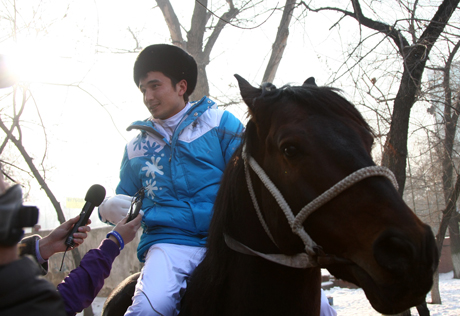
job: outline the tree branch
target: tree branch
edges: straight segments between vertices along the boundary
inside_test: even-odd
[[[402,50],[405,46],[409,46],[408,42],[398,29],[397,31],[395,27],[382,22],[372,20],[364,16],[360,5],[359,0],[351,0],[354,12],[349,11],[334,7],[323,7],[316,9],[314,9],[309,6],[303,1],[300,2],[309,10],[313,12],[328,11],[334,11],[339,12],[345,15],[353,18],[357,20],[360,24],[384,34],[390,38],[391,38],[398,48],[399,52],[403,55],[403,50]]]
[[[230,0],[231,6],[230,4],[230,9],[221,16],[219,20],[209,38],[205,46],[203,51],[205,60],[209,63],[209,57],[214,45],[216,42],[221,32],[227,23],[234,19],[240,12],[239,8],[235,8],[231,2]]]
[[[431,20],[431,21],[421,36],[418,42],[421,44],[429,45],[431,48],[439,37],[448,21],[459,4],[459,0],[444,0],[438,8],[438,10]]]
[[[179,21],[171,4],[169,0],[156,0],[156,1],[162,12],[168,27],[171,37],[173,44],[180,47],[185,50],[187,50],[186,43],[183,39],[182,35]]]
[[[0,118],[0,128],[6,133],[9,138],[16,146],[32,172],[35,178],[43,189],[52,203],[57,213],[58,219],[60,223],[65,223],[65,218],[62,211],[60,204],[57,200],[53,194],[45,181],[38,170],[34,165],[32,157],[30,157],[28,153],[22,144],[22,142],[15,137],[9,130],[6,126]]]
[[[439,254],[442,250],[443,243],[449,222],[453,214],[456,210],[456,203],[460,194],[460,176],[457,176],[456,184],[449,197],[447,207],[441,212],[443,213],[441,221],[438,232],[436,236],[436,242]]]
[[[27,88],[23,88],[23,97],[22,101],[21,106],[18,113],[17,114],[15,113],[13,119],[13,123],[9,130],[10,134],[19,126],[19,119],[23,112],[25,107],[26,99],[26,94]],[[9,137],[7,133],[7,136],[0,147],[0,154],[2,153],[6,146],[10,138]],[[16,107],[15,105],[16,103],[16,94],[18,86],[19,85],[15,85],[13,89],[13,106],[14,110]],[[15,110],[13,111],[16,112]]]
[[[196,3],[194,9],[191,21],[192,21],[190,29],[187,35],[187,46],[188,52],[196,58],[201,59],[196,62],[201,65],[204,61],[202,54],[203,42],[204,34],[206,29],[207,17],[208,19],[206,7],[207,5],[207,0],[202,0]],[[208,63],[203,63],[206,65]]]
[[[279,25],[277,34],[274,42],[272,46],[272,52],[263,77],[262,82],[273,82],[279,65],[283,56],[285,48],[286,47],[289,34],[289,27],[293,12],[295,6],[296,0],[287,0],[284,8],[282,17]]]

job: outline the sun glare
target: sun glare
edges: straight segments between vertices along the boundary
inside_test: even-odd
[[[52,51],[49,47],[43,48],[38,45],[18,45],[4,55],[6,69],[10,76],[16,78],[19,82],[32,83],[54,81],[53,78],[59,70],[56,61],[60,58],[53,56]]]

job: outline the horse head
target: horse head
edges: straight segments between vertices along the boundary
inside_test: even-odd
[[[238,153],[244,160],[249,171],[247,179],[253,186],[253,201],[261,211],[259,224],[267,233],[256,238],[263,241],[264,252],[275,252],[290,257],[302,253],[313,259],[312,266],[325,267],[336,277],[353,283],[362,287],[372,306],[381,313],[394,314],[423,302],[432,285],[432,276],[437,266],[438,256],[433,235],[429,226],[423,224],[402,199],[395,187],[394,176],[386,169],[376,166],[371,156],[374,137],[372,130],[355,107],[332,88],[316,86],[314,79],[309,77],[302,86],[287,86],[277,89],[273,84],[265,84],[260,88],[253,87],[242,77],[236,75],[242,97],[248,107],[249,119],[246,129],[243,149]],[[230,231],[250,244],[249,236],[234,229]],[[255,169],[260,167],[271,184],[267,185]],[[310,203],[326,195],[317,206],[309,207]],[[347,185],[343,186],[340,182],[350,178]],[[334,188],[332,195],[328,196],[330,188]]]

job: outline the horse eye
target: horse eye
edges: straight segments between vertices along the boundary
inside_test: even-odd
[[[298,149],[294,146],[293,145],[289,145],[289,146],[284,147],[284,155],[287,157],[291,157],[295,156],[298,152]]]

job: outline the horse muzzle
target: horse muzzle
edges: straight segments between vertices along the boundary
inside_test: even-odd
[[[411,238],[407,232],[400,229],[390,228],[380,234],[373,243],[372,248],[375,264],[363,267],[357,264],[331,267],[327,269],[337,277],[356,284],[362,288],[374,309],[383,314],[394,314],[402,312],[425,301],[426,294],[430,291],[433,283],[433,276],[438,264],[438,252],[433,234],[429,226],[423,224],[422,233],[424,238]]]
[[[398,229],[394,229],[390,228],[385,231],[377,238],[373,244],[373,252],[375,260],[381,267],[397,277],[412,278],[416,277],[416,273],[434,273],[437,267],[438,261],[438,254],[433,235],[430,228],[424,224],[424,236],[418,244],[414,243],[404,232]]]

